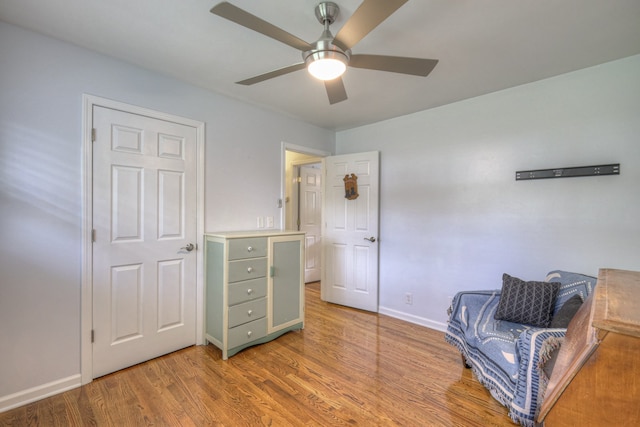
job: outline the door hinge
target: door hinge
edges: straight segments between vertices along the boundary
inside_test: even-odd
[[[92,242],[96,242],[96,231],[97,230],[93,229],[92,230],[91,236]]]
[[[300,176],[298,176],[296,182],[298,183],[302,183],[302,177]]]
[[[95,142],[96,138],[96,129],[94,128],[92,128],[91,133],[91,138],[92,142]]]
[[[92,328],[91,333],[91,343],[94,343],[95,339],[95,332]]]

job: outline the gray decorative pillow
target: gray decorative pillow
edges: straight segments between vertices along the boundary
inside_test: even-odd
[[[576,294],[564,303],[554,316],[550,324],[550,328],[567,328],[570,322],[581,306],[583,301],[580,295]]]
[[[503,276],[503,283],[502,290],[497,310],[494,316],[496,320],[503,320],[540,327],[548,327],[551,321],[554,306],[560,283],[556,282],[544,282],[532,281],[526,282],[522,280],[511,276],[505,273]]]

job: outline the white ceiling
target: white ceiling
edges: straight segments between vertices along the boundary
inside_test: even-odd
[[[233,82],[302,61],[300,51],[209,13],[217,0],[0,0],[0,20],[14,24],[109,55],[208,89],[330,129],[341,130],[427,109],[640,53],[640,0],[410,0],[353,48],[353,53],[362,53],[432,58],[441,61],[427,78],[351,68],[343,77],[349,100],[330,106],[323,84],[303,70],[250,86],[237,85]],[[319,0],[230,0],[233,4],[309,42],[313,42],[321,35],[322,27],[315,18],[314,9]],[[362,0],[334,0],[341,7],[341,15],[331,29],[335,35]]]

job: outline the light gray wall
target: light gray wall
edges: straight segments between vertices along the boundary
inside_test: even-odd
[[[596,275],[601,267],[640,270],[640,55],[431,110],[337,133],[336,144],[337,154],[374,150],[381,151],[380,302],[382,312],[438,328],[444,326],[448,297],[460,290],[501,288],[501,273],[506,272],[528,280],[541,279],[552,269],[563,269]],[[515,182],[515,171],[522,170],[603,164],[620,162],[622,175]],[[413,305],[404,305],[403,294],[413,292]]]
[[[80,373],[81,193],[82,94],[86,93],[206,122],[206,210],[205,231],[255,228],[257,216],[274,216],[277,224],[281,211],[275,206],[281,187],[281,142],[285,142],[320,150],[334,151],[335,133],[289,119],[137,67],[0,22],[0,398]]]

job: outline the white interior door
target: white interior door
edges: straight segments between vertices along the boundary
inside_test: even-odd
[[[318,164],[318,167],[308,166],[300,166],[299,199],[299,230],[306,232],[305,239],[305,283],[317,281],[321,279],[321,228],[322,172]]]
[[[93,224],[95,240],[93,244],[93,374],[94,378],[196,343],[196,257],[192,245],[196,245],[196,170],[196,128],[184,125],[102,107],[93,106],[93,123],[95,138],[93,149]]]
[[[323,276],[321,284],[321,298],[326,301],[374,312],[378,312],[378,263],[379,171],[379,152],[373,152],[325,157],[325,174],[324,208],[325,228],[323,235]],[[357,177],[358,197],[352,200],[346,198],[344,177],[352,174]]]

